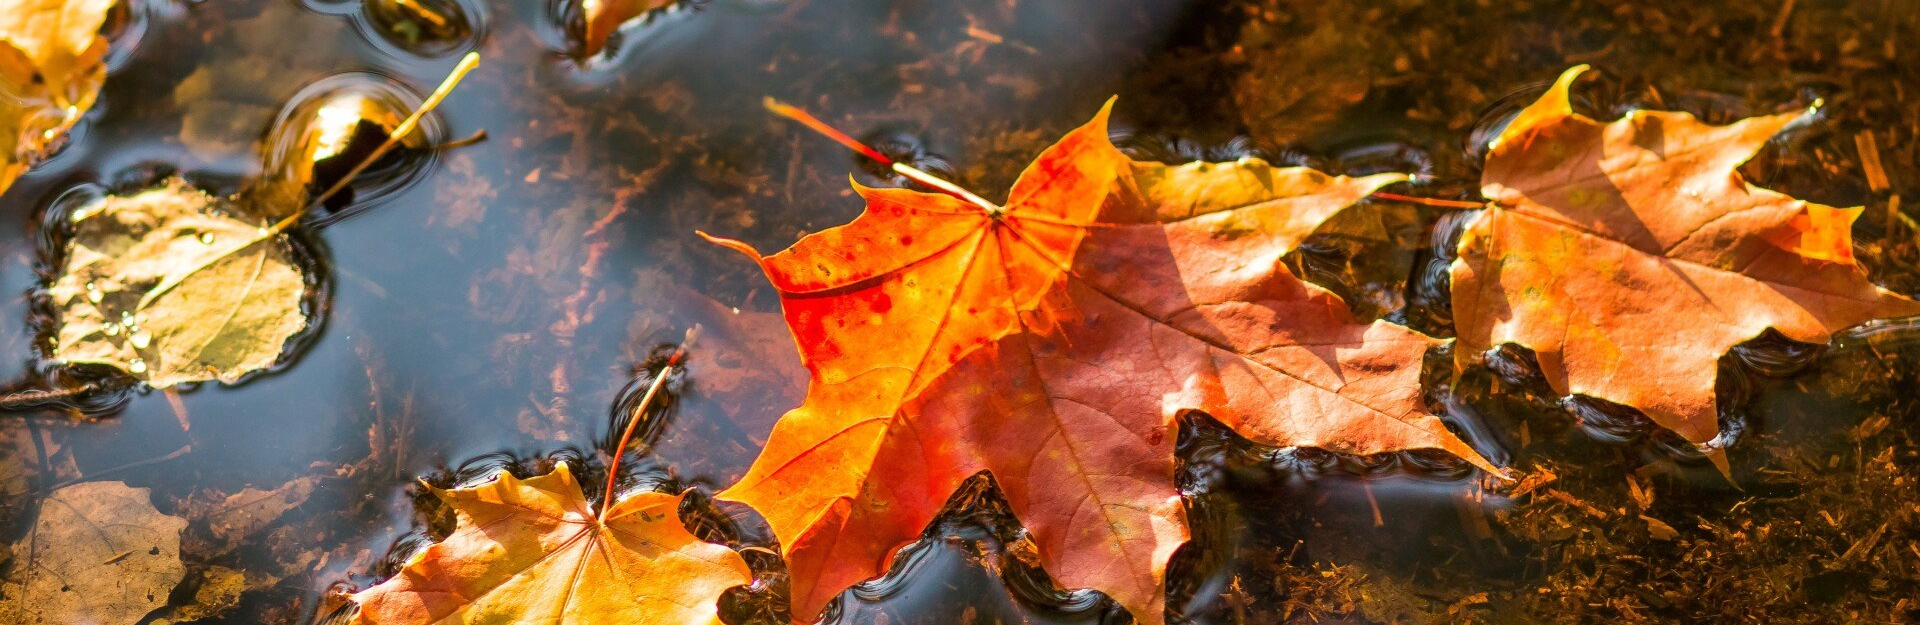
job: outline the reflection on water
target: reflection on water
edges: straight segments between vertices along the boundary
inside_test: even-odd
[[[559,4],[502,0],[415,0],[448,23],[428,26],[393,2],[148,0],[122,22],[102,103],[63,151],[0,198],[0,293],[34,289],[46,217],[73,198],[178,171],[218,192],[269,172],[276,118],[320,90],[352,80],[412,102],[470,48],[486,60],[440,109],[437,142],[485,128],[485,142],[419,157],[409,182],[360,188],[359,216],[315,232],[334,291],[326,326],[286,369],[231,388],[207,385],[177,397],[134,392],[113,419],[5,421],[9,453],[34,465],[38,487],[95,476],[153,488],[161,510],[189,516],[227,495],[322,476],[305,503],[228,551],[189,562],[250,572],[243,602],[214,623],[297,622],[330,614],[329,585],[369,583],[449,522],[412,479],[448,485],[503,467],[535,472],[564,457],[597,467],[608,408],[630,399],[635,368],[696,322],[708,328],[673,409],[647,425],[655,439],[633,482],[717,489],[739,476],[803,381],[758,269],[691,236],[699,228],[773,249],[857,214],[845,175],[886,184],[837,147],[763,114],[761,97],[779,96],[993,198],[1038,150],[1116,93],[1130,148],[1169,159],[1253,154],[1355,174],[1392,169],[1430,174],[1422,195],[1471,198],[1484,139],[1566,64],[1592,61],[1608,74],[1581,91],[1594,114],[1641,106],[1695,111],[1717,121],[1826,97],[1832,116],[1749,167],[1758,182],[1830,204],[1870,206],[1859,229],[1863,257],[1886,285],[1912,293],[1920,284],[1920,256],[1887,200],[1920,181],[1916,141],[1914,14],[1897,0],[1798,7],[1776,34],[1779,3],[1714,3],[1626,10],[1602,3],[1317,3],[1290,1],[1075,0],[972,2],[717,0],[661,13],[627,29],[607,58],[575,62]],[[1722,364],[1723,421],[1733,435],[1736,488],[1629,410],[1544,395],[1525,352],[1502,353],[1494,371],[1431,375],[1435,406],[1489,456],[1555,479],[1522,492],[1491,486],[1450,459],[1411,453],[1352,459],[1305,449],[1258,449],[1196,414],[1184,426],[1182,474],[1197,537],[1174,561],[1169,606],[1200,623],[1259,623],[1309,619],[1538,620],[1576,613],[1627,619],[1896,614],[1886,597],[1914,595],[1917,558],[1886,547],[1918,527],[1913,515],[1858,495],[1912,488],[1916,328],[1884,322],[1845,335],[1824,351],[1763,338]],[[1126,618],[1093,593],[1060,591],[1024,558],[1020,531],[987,494],[971,491],[886,577],[846,593],[840,622],[1117,622]],[[1463,214],[1378,201],[1332,225],[1289,262],[1369,315],[1448,335],[1445,263]],[[28,298],[0,299],[0,380],[38,372]],[[779,560],[749,552],[760,580],[724,600],[733,618],[769,621],[785,616]],[[687,512],[707,538],[771,548],[772,538],[753,514],[695,497]],[[1896,189],[1870,189],[1860,182],[1856,135],[1874,131]],[[21,528],[20,508],[5,506],[9,531]]]

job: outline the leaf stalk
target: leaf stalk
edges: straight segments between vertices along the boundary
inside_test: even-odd
[[[628,423],[614,451],[608,467],[606,484],[601,497],[600,508],[596,515],[596,522],[603,523],[615,497],[615,488],[621,461],[628,443],[634,435],[640,422],[674,370],[685,361],[688,349],[697,338],[699,326],[695,326],[687,330],[682,341],[657,373],[640,401],[629,416]]]

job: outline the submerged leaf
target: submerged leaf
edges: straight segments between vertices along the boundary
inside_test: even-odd
[[[127,196],[112,196],[79,209],[63,272],[48,291],[61,316],[54,355],[66,363],[96,363],[116,366],[156,388],[209,380],[233,383],[246,373],[270,366],[279,358],[286,341],[307,326],[300,304],[307,286],[284,241],[265,230],[271,224],[231,209],[228,200],[216,198],[173,178],[162,187]]]
[[[103,82],[108,41],[99,32],[116,0],[15,0],[0,8],[0,194],[27,169],[42,159],[78,118],[92,106]]]
[[[1174,476],[1175,417],[1201,410],[1256,441],[1277,446],[1314,446],[1357,455],[1435,447],[1495,470],[1424,408],[1419,380],[1424,353],[1440,341],[1395,324],[1357,321],[1340,298],[1293,275],[1280,261],[1325,220],[1403,175],[1340,178],[1304,168],[1277,168],[1257,159],[1175,166],[1130,160],[1109,142],[1106,110],[1043,152],[1015,184],[1005,207],[902,189],[859,188],[868,210],[852,223],[806,237],[784,252],[763,258],[741,242],[721,242],[756,257],[781,294],[783,310],[812,378],[804,404],[785,415],[747,476],[719,496],[751,505],[766,517],[788,551],[795,618],[810,621],[839,592],[882,571],[892,551],[917,538],[962,482],[981,470],[991,471],[1019,519],[1032,531],[1045,568],[1065,586],[1101,589],[1145,623],[1162,622],[1166,558],[1189,537]]]
[[[394,578],[351,596],[360,609],[355,625],[469,624],[516,623],[667,625],[719,624],[717,602],[723,590],[750,582],[750,571],[739,555],[726,547],[700,541],[682,525],[678,512],[679,496],[650,492],[626,496],[598,517],[564,462],[550,474],[522,480],[502,471],[493,482],[474,487],[435,492],[457,512],[457,526],[449,536],[413,557]]]
[[[169,593],[186,575],[180,556],[180,542],[185,520],[161,513],[150,503],[148,488],[131,488],[120,482],[89,482],[58,489],[43,502],[38,520],[26,538],[13,546],[13,560],[0,592],[0,622],[24,625],[59,625],[80,623],[131,624],[166,604]]]
[[[1569,69],[1542,98],[1520,113],[1491,147],[1483,177],[1483,193],[1493,204],[1468,227],[1451,270],[1453,303],[1463,363],[1502,343],[1532,348],[1553,391],[1597,398],[1635,408],[1696,444],[1709,444],[1718,435],[1715,387],[1718,361],[1729,349],[1772,328],[1797,342],[1826,343],[1835,330],[1876,318],[1920,314],[1920,303],[1876,287],[1852,258],[1851,224],[1861,209],[1813,204],[1747,183],[1736,169],[1801,114],[1791,113],[1746,119],[1727,126],[1710,126],[1685,113],[1637,111],[1605,124],[1572,112],[1568,93],[1584,66]],[[1716,446],[1707,446],[1716,462],[1724,458]]]

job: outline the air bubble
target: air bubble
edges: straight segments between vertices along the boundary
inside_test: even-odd
[[[147,366],[143,359],[135,358],[128,362],[128,372],[135,374],[140,374],[147,371]]]
[[[135,328],[130,330],[129,340],[135,349],[146,349],[151,343],[151,333],[142,329]]]
[[[204,232],[198,235],[198,239],[202,244],[209,245],[213,244],[215,240],[214,234],[210,232]]]

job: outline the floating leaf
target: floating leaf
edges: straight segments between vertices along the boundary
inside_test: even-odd
[[[1585,66],[1565,72],[1551,90],[1519,115],[1492,145],[1483,176],[1483,193],[1493,204],[1468,227],[1451,270],[1453,304],[1463,363],[1502,343],[1532,348],[1554,392],[1588,396],[1636,408],[1696,444],[1707,444],[1718,436],[1715,384],[1718,360],[1734,346],[1773,328],[1793,340],[1825,344],[1835,330],[1875,318],[1920,314],[1920,303],[1875,287],[1852,257],[1851,225],[1861,209],[1826,207],[1753,186],[1735,171],[1769,140],[1802,115],[1791,113],[1746,119],[1727,126],[1710,126],[1685,113],[1636,111],[1605,125],[1570,110],[1569,87]],[[1707,446],[1715,461],[1725,463],[1720,449]]]
[[[115,366],[157,388],[210,379],[233,383],[246,373],[271,366],[280,356],[286,341],[307,326],[300,302],[307,287],[284,239],[271,233],[267,222],[232,208],[230,200],[213,197],[175,178],[160,187],[127,196],[110,196],[76,211],[74,236],[61,274],[48,292],[61,314],[55,356],[66,363],[97,363]]]
[[[1166,559],[1188,536],[1174,473],[1175,417],[1203,411],[1256,441],[1365,454],[1420,448],[1444,449],[1490,470],[1494,468],[1423,409],[1419,379],[1423,355],[1439,341],[1398,325],[1358,322],[1338,297],[1291,274],[1280,260],[1326,219],[1402,176],[1333,177],[1305,168],[1277,168],[1257,159],[1173,166],[1130,160],[1109,142],[1105,109],[1095,119],[1044,151],[1015,184],[1004,208],[957,189],[947,195],[858,187],[868,210],[852,223],[808,236],[786,251],[763,258],[742,242],[720,241],[756,258],[781,294],[784,314],[812,376],[805,403],[783,417],[747,476],[719,496],[753,506],[767,518],[788,552],[795,618],[810,620],[840,591],[883,570],[891,552],[918,537],[963,480],[982,470],[991,472],[1033,537],[1046,570],[1068,587],[1094,587],[1115,598],[1145,624],[1162,622]]]
[[[25,170],[40,161],[74,123],[93,105],[104,79],[108,41],[99,33],[116,0],[15,0],[0,8],[0,194],[4,192]]]
[[[55,490],[41,505],[39,517],[28,536],[13,546],[13,560],[0,591],[0,622],[23,625],[132,624],[166,603],[169,594],[186,574],[180,558],[180,540],[185,520],[160,513],[150,502],[147,488],[132,488],[120,482],[88,482]]]
[[[583,55],[589,57],[600,54],[613,33],[628,21],[652,11],[675,5],[680,0],[582,0],[580,5],[584,22],[583,45]]]
[[[367,625],[539,623],[648,625],[718,624],[717,601],[723,590],[750,582],[750,571],[738,554],[723,546],[702,542],[684,528],[677,513],[680,496],[650,492],[631,495],[613,504],[602,516],[597,516],[564,462],[550,474],[523,480],[503,471],[493,482],[474,487],[434,491],[457,512],[457,525],[449,536],[413,557],[394,578],[352,596],[360,608],[354,623]]]

